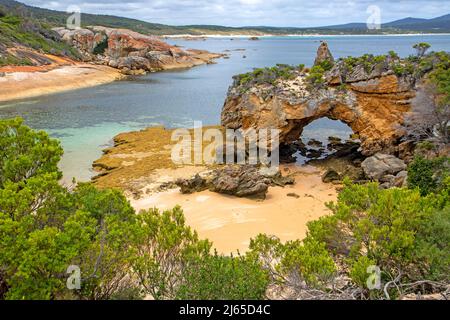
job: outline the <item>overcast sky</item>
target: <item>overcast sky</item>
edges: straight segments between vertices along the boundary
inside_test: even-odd
[[[302,27],[331,25],[352,22],[366,22],[371,14],[366,12],[369,6],[378,6],[381,11],[381,22],[387,22],[411,16],[423,18],[430,18],[450,13],[450,0],[383,0],[379,1],[363,0],[222,0],[134,0],[130,1],[116,0],[86,0],[82,1],[70,0],[59,1],[43,0],[18,0],[30,5],[51,9],[65,11],[69,5],[76,5],[81,8],[82,12],[115,15],[139,19],[150,22],[174,25],[199,24],[210,24],[232,26],[283,26]]]

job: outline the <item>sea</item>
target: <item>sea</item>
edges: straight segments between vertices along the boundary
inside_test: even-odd
[[[29,126],[35,129],[47,131],[51,136],[60,140],[65,152],[60,165],[66,180],[88,181],[93,175],[92,162],[100,157],[103,149],[111,146],[113,137],[119,133],[137,130],[151,126],[165,126],[169,128],[190,127],[199,121],[206,125],[219,125],[221,110],[234,75],[251,71],[256,68],[273,66],[277,64],[312,65],[320,41],[327,41],[334,58],[366,54],[384,54],[394,49],[402,58],[414,53],[413,44],[420,42],[427,42],[431,44],[434,51],[450,51],[450,35],[387,35],[385,36],[338,36],[264,37],[257,41],[252,41],[242,37],[217,37],[197,40],[175,39],[166,40],[171,44],[185,48],[204,49],[212,52],[229,54],[230,59],[219,59],[216,64],[206,65],[188,69],[155,73],[119,81],[95,87],[42,96],[36,98],[0,103],[0,118],[22,117]],[[301,138],[305,140],[314,139],[323,141],[330,136],[337,136],[346,139],[351,133],[351,129],[343,123],[327,119],[318,119],[305,128]]]

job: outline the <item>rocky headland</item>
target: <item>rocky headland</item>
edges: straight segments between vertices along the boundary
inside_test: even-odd
[[[172,69],[188,68],[203,64],[208,64],[213,62],[213,60],[224,56],[221,54],[214,54],[207,51],[199,50],[184,50],[178,47],[170,45],[155,36],[145,35],[126,29],[117,29],[98,26],[87,27],[87,28],[71,30],[60,28],[53,29],[61,36],[61,39],[77,49],[83,61],[106,65],[118,69],[123,73],[133,75]]]
[[[409,111],[419,83],[414,76],[395,74],[394,65],[403,63],[399,58],[391,57],[378,58],[371,56],[343,59],[335,62],[324,42],[319,50],[315,65],[312,69],[280,65],[269,69],[257,69],[253,73],[237,76],[230,90],[222,112],[222,125],[229,128],[246,130],[252,128],[275,128],[281,130],[280,143],[289,144],[298,140],[305,126],[317,119],[325,117],[335,120],[339,120],[349,125],[360,138],[362,153],[369,156],[378,152],[391,153],[398,153],[402,135],[401,125],[405,114]]]
[[[62,28],[55,28],[50,35],[56,44],[66,43],[67,50],[59,52],[53,54],[31,48],[18,43],[13,43],[8,47],[0,47],[0,56],[7,54],[11,61],[21,61],[20,65],[15,64],[0,66],[0,101],[6,101],[33,97],[41,95],[83,88],[107,83],[120,79],[128,75],[142,75],[147,73],[174,69],[189,68],[204,64],[212,64],[215,59],[225,56],[221,54],[214,54],[206,51],[190,49],[186,50],[167,44],[157,37],[145,35],[125,29],[117,29],[95,26],[90,28],[70,30]]]

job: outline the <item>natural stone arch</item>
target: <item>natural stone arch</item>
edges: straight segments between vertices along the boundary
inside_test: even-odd
[[[277,86],[290,89],[277,92],[266,86],[256,86],[246,93],[242,94],[238,86],[233,86],[230,90],[222,112],[222,123],[225,127],[234,129],[267,128],[275,128],[280,130],[280,142],[288,144],[299,139],[304,127],[313,121],[324,117],[345,122],[360,138],[363,155],[372,155],[378,152],[397,153],[399,141],[403,134],[401,129],[405,114],[411,109],[411,100],[415,96],[415,92],[410,83],[390,73],[371,78],[348,83],[345,91],[341,91],[336,85],[330,84],[319,90],[311,90],[305,83],[306,75],[300,76],[295,80],[298,85],[294,87],[289,83],[279,82]]]

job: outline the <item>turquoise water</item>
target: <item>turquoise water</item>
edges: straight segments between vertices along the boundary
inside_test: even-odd
[[[450,35],[431,36],[355,36],[283,38],[264,38],[259,41],[249,41],[245,39],[210,39],[203,41],[172,40],[168,42],[187,48],[205,49],[214,52],[223,52],[230,49],[230,59],[219,59],[217,64],[202,66],[187,70],[164,72],[90,88],[25,100],[0,104],[0,118],[20,116],[33,128],[46,130],[53,136],[61,140],[65,153],[61,166],[67,181],[74,177],[80,180],[87,180],[92,176],[91,163],[101,155],[101,150],[111,144],[112,137],[121,132],[134,130],[153,125],[163,125],[169,127],[191,127],[194,121],[201,121],[206,125],[220,124],[220,114],[227,90],[231,84],[233,75],[249,71],[257,67],[273,66],[278,63],[312,65],[320,40],[326,40],[335,57],[354,55],[361,55],[365,53],[383,54],[393,49],[403,57],[414,53],[412,45],[418,42],[430,42],[434,51],[443,50],[450,51]],[[350,129],[343,124],[322,119],[310,124],[303,136],[319,138],[331,135],[348,137]]]

